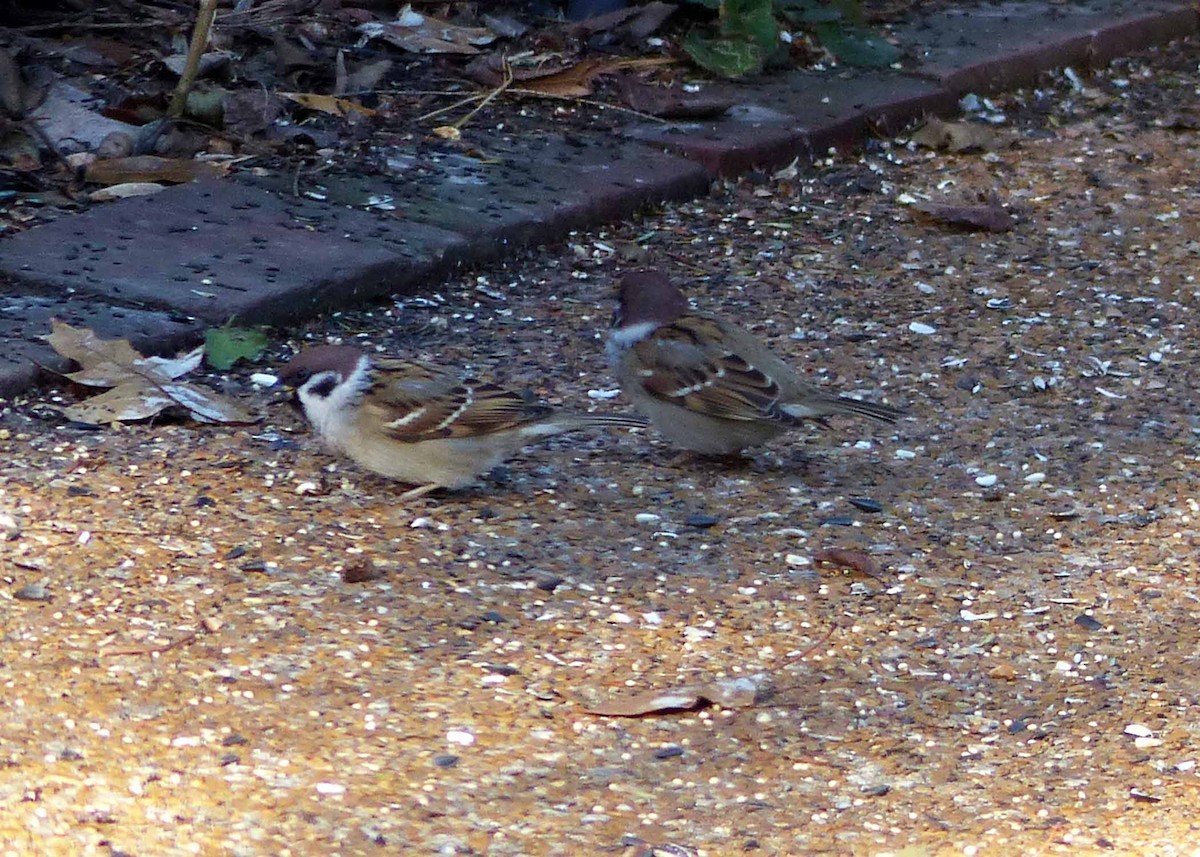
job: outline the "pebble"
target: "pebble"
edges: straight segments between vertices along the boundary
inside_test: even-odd
[[[587,396],[592,399],[597,400],[603,400],[614,399],[621,393],[619,388],[608,390],[599,390],[593,389],[587,391]]]
[[[896,459],[907,460],[915,459],[917,453],[906,449],[898,449],[894,451],[894,456]]]
[[[1158,351],[1153,351],[1148,355],[1148,359],[1152,362],[1157,364],[1162,362],[1163,358],[1162,352]]]
[[[1141,724],[1133,723],[1126,726],[1123,730],[1124,734],[1137,738],[1147,738],[1153,736],[1153,730],[1146,726]]]
[[[537,589],[548,592],[553,592],[564,582],[564,578],[553,574],[546,574],[538,577],[535,583]]]
[[[709,528],[717,524],[720,520],[716,517],[711,515],[700,513],[696,513],[689,516],[683,523],[688,526],[704,529]]]
[[[47,601],[51,600],[47,589],[42,584],[28,584],[21,587],[14,592],[14,598],[26,601]]]
[[[661,521],[661,516],[653,513],[638,513],[635,517],[635,521],[640,524],[652,524]]]
[[[936,328],[927,324],[915,321],[910,323],[909,330],[914,333],[921,335],[931,335],[936,333]]]
[[[1024,478],[1024,482],[1034,484],[1044,482],[1046,478],[1046,474],[1043,472],[1036,472],[1028,474]]]
[[[1074,623],[1090,631],[1103,630],[1103,624],[1087,614],[1080,614],[1074,619]]]
[[[470,732],[463,730],[451,729],[446,734],[446,739],[448,743],[463,746],[470,746],[474,744],[476,740],[475,736]]]
[[[617,611],[610,614],[607,620],[611,623],[618,624],[630,624],[634,621],[633,617],[625,613]]]
[[[460,757],[452,754],[440,754],[432,758],[433,764],[438,767],[443,768],[450,768],[456,766]]]
[[[982,487],[990,487],[994,485],[998,482],[998,477],[994,474],[983,474],[975,478],[976,484]]]
[[[881,512],[883,508],[881,503],[871,498],[849,498],[848,502],[855,507],[863,512],[876,513]]]
[[[315,786],[316,791],[320,794],[329,796],[338,795],[343,795],[346,791],[346,787],[340,784],[327,782],[318,782]]]
[[[820,521],[821,526],[853,526],[855,522],[853,517],[847,516],[831,516]]]
[[[675,745],[669,745],[655,750],[653,755],[655,759],[663,760],[684,755],[684,750],[681,746]]]
[[[250,382],[256,386],[265,388],[273,386],[278,383],[278,379],[275,375],[267,373],[255,373],[250,376]]]

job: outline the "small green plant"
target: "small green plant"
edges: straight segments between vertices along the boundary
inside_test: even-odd
[[[717,34],[714,39],[693,33],[683,42],[683,48],[696,63],[710,72],[726,77],[736,77],[759,72],[779,46],[780,18],[792,27],[802,28],[812,32],[826,49],[847,65],[871,68],[885,67],[897,61],[901,51],[868,27],[859,0],[692,0],[718,12]]]
[[[760,71],[769,56],[778,46],[780,29],[773,10],[773,0],[715,0],[718,16],[718,37],[706,38],[695,33],[689,34],[682,47],[695,62],[705,69],[725,77],[736,77]],[[699,0],[704,5],[713,8],[714,0]]]
[[[205,339],[205,357],[209,366],[218,371],[228,371],[241,359],[254,360],[268,344],[268,337],[261,329],[241,328],[228,325],[223,327],[208,330]]]

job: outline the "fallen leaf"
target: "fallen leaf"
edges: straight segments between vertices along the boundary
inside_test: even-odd
[[[342,571],[341,575],[343,582],[351,584],[367,582],[384,577],[383,571],[379,569],[371,558],[367,557],[355,563],[348,564]]]
[[[224,175],[226,168],[214,163],[182,158],[169,158],[144,155],[95,161],[86,167],[85,180],[92,183],[107,185],[115,185],[136,182],[152,182],[185,183],[204,177]]]
[[[22,117],[26,108],[25,97],[25,88],[18,65],[11,55],[7,50],[0,48],[0,113],[14,119]]]
[[[762,700],[767,693],[767,676],[760,675],[723,679],[699,685],[688,685],[675,688],[648,692],[629,697],[619,697],[588,708],[589,713],[604,716],[622,716],[627,717],[681,710],[690,710],[713,704],[731,708],[744,708]]]
[[[385,23],[373,22],[362,25],[357,29],[369,38],[380,38],[401,49],[415,53],[479,54],[478,47],[489,44],[497,38],[496,34],[486,28],[463,27],[441,19],[415,12],[410,5],[405,5],[394,21]]]
[[[586,59],[560,71],[523,82],[520,89],[544,95],[560,97],[584,97],[593,93],[593,84],[597,77],[615,72],[620,67],[616,61],[605,58]]]
[[[982,230],[994,232],[1003,232],[1012,229],[1016,221],[1014,217],[998,203],[963,205],[923,203],[912,206],[913,209],[940,223],[972,230]]]
[[[88,195],[88,199],[95,202],[100,202],[155,194],[165,189],[165,185],[149,182],[126,182],[100,189]]]
[[[176,406],[187,410],[192,418],[202,422],[249,423],[259,419],[238,403],[208,390],[175,380],[198,367],[205,351],[202,346],[174,358],[144,357],[124,339],[103,340],[89,329],[72,327],[56,319],[51,319],[52,333],[45,338],[59,354],[80,365],[81,369],[64,376],[80,385],[113,388],[81,403],[60,409],[67,418],[81,423],[98,424],[144,419],[156,415],[167,407]]]
[[[278,92],[278,96],[296,103],[306,108],[337,116],[345,116],[355,111],[365,116],[375,116],[376,110],[366,107],[351,99],[339,98],[334,96],[314,93],[288,92]]]
[[[953,152],[965,152],[975,150],[993,150],[1005,146],[1008,141],[991,128],[977,123],[957,122],[951,123],[933,116],[910,135],[910,139],[914,144],[935,149],[943,149]]]
[[[710,90],[693,93],[686,92],[681,86],[664,87],[643,82],[631,76],[625,76],[618,83],[618,90],[623,101],[633,110],[662,118],[681,119],[713,118],[723,115],[736,102],[728,93]]]
[[[1170,130],[1200,130],[1200,111],[1182,111],[1170,115],[1156,123]]]
[[[876,579],[882,577],[882,571],[878,562],[863,552],[855,550],[839,548],[831,548],[815,552],[812,556],[813,563],[826,563],[848,569]]]

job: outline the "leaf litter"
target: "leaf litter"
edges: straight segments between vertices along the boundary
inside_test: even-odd
[[[204,345],[173,358],[144,357],[124,339],[103,340],[89,330],[74,327],[53,318],[47,342],[61,355],[82,367],[63,376],[81,386],[111,388],[78,404],[61,407],[63,415],[76,422],[96,425],[148,419],[171,407],[181,409],[196,421],[210,423],[251,423],[260,419],[239,402],[177,379],[197,369],[204,356]]]

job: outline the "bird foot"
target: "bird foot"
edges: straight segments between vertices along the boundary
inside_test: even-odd
[[[443,486],[435,483],[430,483],[412,489],[402,493],[399,498],[403,501],[417,499]]]

